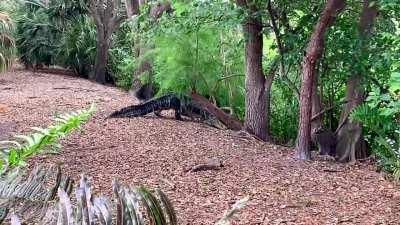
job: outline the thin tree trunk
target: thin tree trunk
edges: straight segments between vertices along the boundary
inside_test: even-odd
[[[318,86],[319,74],[317,71],[314,76],[312,91],[312,118],[316,115],[322,111],[322,100],[320,95],[318,92]],[[322,115],[311,121],[311,135],[313,136],[316,131],[320,128],[322,127],[323,117]]]
[[[312,90],[316,63],[320,58],[322,54],[324,46],[324,34],[326,30],[333,22],[334,17],[344,8],[346,1],[344,0],[328,0],[324,9],[315,27],[307,48],[305,56],[303,57],[302,68],[302,77],[300,95],[300,113],[298,134],[297,141],[297,158],[304,160],[311,159],[311,123],[312,103],[311,99],[312,95]]]
[[[348,78],[346,86],[346,94],[345,99],[347,102],[343,107],[340,118],[339,125],[336,131],[337,135],[336,158],[339,162],[351,162],[357,159],[368,157],[368,154],[365,141],[362,134],[362,125],[358,122],[349,122],[348,117],[352,110],[364,101],[365,88],[362,81],[363,77],[358,70]],[[359,35],[362,42],[360,51],[365,48],[368,47],[366,41],[370,37],[374,22],[374,21],[378,14],[378,8],[376,3],[370,7],[371,0],[363,0],[363,9],[360,16],[359,27]]]
[[[271,134],[270,129],[271,109],[271,90],[273,81],[275,77],[278,64],[277,62],[274,62],[270,69],[269,74],[266,78],[265,85],[266,105],[266,125],[267,141],[270,141],[271,137],[270,136]]]

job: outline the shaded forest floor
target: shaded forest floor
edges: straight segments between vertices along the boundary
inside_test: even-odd
[[[340,165],[328,160],[318,160],[310,162],[302,162],[293,159],[293,149],[276,146],[240,136],[234,132],[215,129],[202,124],[157,118],[151,115],[141,118],[104,120],[105,116],[114,110],[138,102],[124,92],[115,88],[102,86],[82,79],[58,75],[41,74],[23,71],[16,71],[0,75],[0,140],[15,134],[29,132],[30,127],[48,125],[55,114],[68,112],[86,107],[95,102],[98,109],[95,115],[84,127],[84,133],[75,132],[62,142],[63,147],[60,154],[38,156],[31,159],[29,163],[61,163],[64,172],[77,178],[82,173],[88,174],[95,192],[104,192],[111,195],[111,182],[113,178],[119,179],[122,183],[136,185],[142,184],[152,187],[160,186],[171,199],[176,208],[180,224],[212,224],[235,201],[247,195],[251,195],[251,201],[234,220],[235,224],[400,224],[400,188],[395,183],[385,180],[383,174],[375,172],[375,166],[368,164]],[[211,158],[220,158],[224,164],[223,170],[191,173],[182,172],[185,167],[203,162]]]

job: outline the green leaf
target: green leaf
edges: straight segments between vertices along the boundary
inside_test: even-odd
[[[35,143],[33,138],[29,136],[23,135],[17,135],[14,137],[25,140],[27,142],[28,146],[33,146]]]

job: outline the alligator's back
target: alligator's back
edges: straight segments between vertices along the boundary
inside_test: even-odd
[[[150,113],[163,110],[174,109],[177,118],[180,119],[181,101],[179,97],[172,93],[163,95],[157,98],[154,98],[143,103],[138,105],[134,105],[126,107],[112,113],[109,117],[110,118],[133,117],[143,116]]]

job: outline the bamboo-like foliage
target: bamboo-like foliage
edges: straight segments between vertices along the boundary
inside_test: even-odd
[[[37,127],[31,128],[36,132],[29,135],[18,135],[15,137],[21,139],[25,142],[21,143],[14,141],[2,141],[0,144],[7,144],[2,149],[0,157],[0,174],[7,170],[9,168],[25,164],[25,160],[32,155],[44,150],[45,147],[50,146],[59,148],[58,139],[64,136],[70,132],[75,128],[79,127],[83,122],[87,121],[95,110],[94,104],[89,109],[81,110],[59,116],[55,119],[57,123],[45,129]]]

